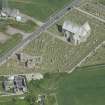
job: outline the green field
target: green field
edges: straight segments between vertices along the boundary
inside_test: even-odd
[[[23,23],[10,20],[10,22],[9,20],[7,24],[14,28],[18,29],[26,33],[30,33],[34,31],[35,31],[35,29],[39,26],[35,25],[37,24],[30,20],[26,21],[28,22]]]
[[[7,28],[6,25],[7,27],[7,22],[4,20],[0,20],[0,32],[4,32],[8,29]]]
[[[93,71],[92,67],[91,69],[88,69],[91,71],[85,71],[85,68],[80,69],[78,69],[83,71],[78,71],[74,73],[70,76],[69,76],[64,80],[60,84],[60,89],[58,91],[58,99],[59,105],[71,105],[69,104],[76,105],[104,105],[105,103],[104,96],[105,98],[105,83],[104,85],[105,79],[105,67],[103,68],[97,68],[97,65],[96,67]]]
[[[13,97],[15,96],[11,96],[7,97],[0,97],[0,105],[31,105],[29,104],[25,101],[24,100],[20,100],[19,97],[15,97],[17,96]]]
[[[17,35],[12,36],[8,41],[3,44],[0,44],[0,56],[5,55],[5,53],[7,53],[10,49],[14,47],[22,40],[22,36],[19,34],[15,34]]]
[[[20,9],[21,11],[22,12],[31,16],[42,21],[43,21],[49,17],[50,15],[56,11],[61,9],[61,7],[62,9],[64,5],[71,1],[74,1],[72,0],[21,0],[23,1],[19,0],[9,0],[9,5],[12,7]]]
[[[17,22],[13,20],[1,20],[0,18],[0,24],[1,22],[0,27],[0,32],[6,32],[7,28],[7,26],[11,26],[12,27],[20,30],[27,33],[28,32],[29,33],[35,31],[36,28],[38,27],[37,24],[30,20],[26,21],[25,23]]]
[[[53,92],[55,93],[57,97],[58,105],[90,105],[104,105],[105,103],[105,99],[104,101],[105,95],[105,66],[103,67],[99,67],[95,66],[94,69],[94,71],[92,67],[88,68],[90,69],[85,68],[81,68],[77,69],[77,71],[69,75],[64,73],[65,74],[54,74],[46,75],[44,81],[43,79],[40,83],[39,81],[39,85],[35,82],[37,84],[35,84],[37,88],[37,93],[39,89],[43,94],[45,92],[50,93],[48,92]]]

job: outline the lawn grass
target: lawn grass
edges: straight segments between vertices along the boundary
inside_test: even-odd
[[[78,69],[83,71],[78,71],[74,73],[70,76],[66,77],[67,78],[61,81],[63,82],[61,82],[59,87],[61,88],[58,91],[58,101],[60,105],[71,105],[69,104],[76,105],[104,105],[105,103],[104,96],[105,98],[105,83],[104,85],[105,79],[105,66],[104,69],[98,68],[96,66],[96,70],[94,71],[93,72],[91,68],[90,70],[92,71],[85,71],[85,68],[81,69],[82,68]]]
[[[0,105],[31,105],[29,103],[24,100],[21,100],[17,98],[19,97],[15,98],[17,97],[14,98],[14,96],[9,96],[11,97],[4,97],[0,98],[1,99],[3,100],[1,102],[0,100]]]
[[[3,44],[0,44],[0,56],[5,55],[5,53],[7,53],[10,49],[14,47],[22,40],[22,36],[19,34],[17,34],[13,36]]]
[[[0,32],[5,32],[7,30],[7,26],[8,22],[6,20],[0,19]]]
[[[9,0],[9,6],[11,6],[11,7],[20,9],[20,11],[33,17],[41,21],[43,21],[47,19],[50,15],[56,11],[61,9],[61,7],[62,9],[64,5],[71,1],[74,1],[72,0],[24,0],[20,1],[16,0]]]
[[[10,25],[10,26],[20,30],[26,33],[30,33],[34,31],[35,31],[36,26],[37,27],[36,23],[32,22],[34,21],[29,20],[24,23],[18,22],[11,20],[8,21],[8,25]]]
[[[1,82],[0,80],[0,95],[1,93],[2,92],[3,92],[2,80]]]
[[[11,26],[12,27],[20,30],[26,33],[30,33],[34,31],[36,31],[34,30],[38,27],[37,24],[30,20],[27,21],[23,23],[24,22],[18,22],[14,20],[9,19],[7,20],[0,20],[1,24],[0,25],[0,31],[2,32],[6,32],[7,28],[7,26]]]

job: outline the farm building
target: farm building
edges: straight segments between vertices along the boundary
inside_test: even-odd
[[[22,19],[21,15],[18,9],[10,9],[8,5],[8,0],[0,0],[0,16],[3,17],[8,17],[17,21],[20,22]]]
[[[14,91],[15,93],[20,91],[25,92],[27,91],[27,88],[25,78],[22,76],[15,76],[14,79]]]
[[[6,92],[10,92],[8,91],[13,90],[14,93],[17,93],[22,92],[23,93],[27,91],[27,89],[26,80],[24,76],[11,76],[9,77],[3,81],[3,87],[5,91]]]
[[[86,42],[86,41],[90,34],[91,30],[91,28],[88,22],[86,22],[81,26],[78,25],[74,23],[69,21],[65,21],[62,28],[63,30],[63,32],[65,36],[67,41],[72,43],[76,45],[81,43],[82,42]]]

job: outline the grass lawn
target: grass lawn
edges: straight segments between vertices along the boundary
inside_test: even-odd
[[[29,32],[28,33],[35,31],[35,28],[39,26],[35,25],[37,24],[29,20],[27,22],[23,23],[10,20],[8,21],[8,25],[10,25],[10,26],[25,32],[25,33]]]
[[[0,96],[3,91],[2,82],[2,81],[0,81]]]
[[[62,9],[64,5],[71,1],[74,1],[72,0],[21,0],[23,1],[19,0],[9,0],[9,6],[11,6],[11,7],[20,9],[21,11],[22,12],[29,15],[34,17],[35,18],[40,20],[43,21],[47,18],[53,13],[56,11],[61,9],[61,7]]]
[[[29,103],[24,100],[17,99],[19,98],[17,97],[14,98],[14,96],[9,96],[11,97],[0,97],[0,105],[31,105]]]
[[[35,25],[37,24],[30,20],[26,21],[28,22],[23,23],[14,21],[15,20],[0,20],[1,24],[0,25],[0,31],[2,32],[6,32],[7,28],[8,25],[12,27],[20,30],[27,33],[28,32],[29,33],[35,31],[35,29],[39,26]]]
[[[6,25],[7,27],[7,22],[5,20],[1,20],[0,18],[0,32],[5,32],[7,29]]]
[[[17,34],[13,36],[7,41],[3,44],[0,44],[0,54],[1,56],[8,52],[8,50],[9,50],[14,47],[21,41],[22,37],[21,35]]]
[[[88,70],[92,70],[90,71],[85,71],[85,69],[86,68],[81,69],[81,68],[78,70],[84,70],[84,71],[79,71],[75,72],[70,76],[67,77],[63,80],[61,81],[59,87],[61,88],[58,91],[57,95],[58,99],[59,105],[71,105],[69,104],[76,105],[104,105],[105,103],[104,96],[105,98],[105,83],[104,85],[105,79],[105,66],[103,70],[103,68],[97,68],[96,66],[95,71],[92,71],[93,70],[91,69]]]

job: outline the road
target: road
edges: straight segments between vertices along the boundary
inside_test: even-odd
[[[81,4],[81,0],[74,0],[73,2],[67,5],[60,11],[53,16],[50,16],[50,18],[48,18],[48,20],[40,27],[38,29],[25,39],[23,40],[12,49],[8,51],[9,52],[0,56],[0,65],[4,64],[7,60],[11,58],[13,54],[14,54],[18,51],[23,48],[33,40],[39,36],[41,35],[41,33],[45,31],[50,27],[56,22],[62,18],[65,14],[66,13],[70,11],[70,9],[71,11],[73,7],[76,7],[80,5]]]

